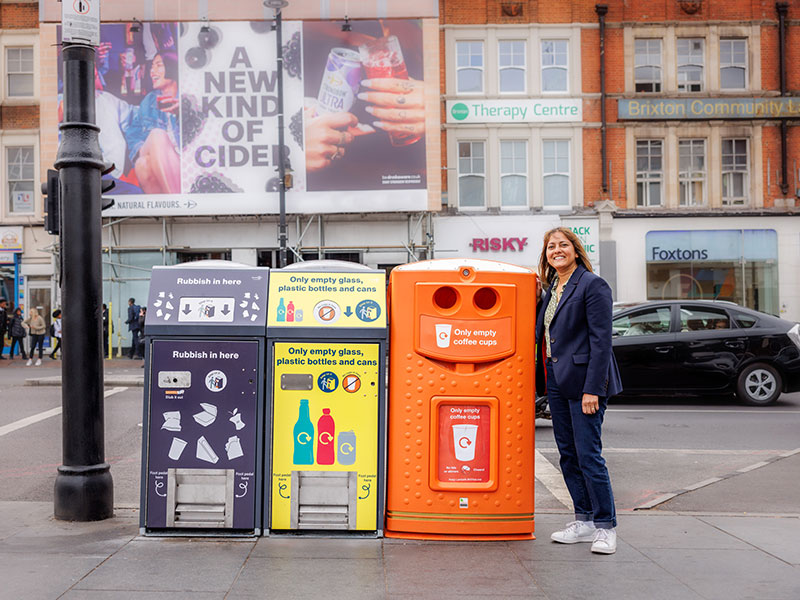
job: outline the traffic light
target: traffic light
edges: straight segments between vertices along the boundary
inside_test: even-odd
[[[53,169],[47,169],[47,181],[41,184],[42,193],[45,198],[45,230],[52,235],[60,235],[61,213],[61,205],[59,175],[58,171]]]

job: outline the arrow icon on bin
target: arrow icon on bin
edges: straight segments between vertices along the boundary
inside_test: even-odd
[[[191,313],[190,305],[187,303],[184,308],[183,313],[183,314],[187,315]]]
[[[460,438],[458,443],[461,448],[468,448],[472,443],[468,437],[463,437],[461,438]]]
[[[230,310],[229,309],[229,305],[227,304],[226,303],[221,311],[222,314],[225,315],[229,314]]]
[[[353,313],[350,306],[347,306],[345,311],[344,312],[345,315],[348,316],[348,317],[352,315]]]

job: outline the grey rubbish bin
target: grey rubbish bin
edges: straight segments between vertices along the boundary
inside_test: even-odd
[[[143,534],[194,534],[218,530],[227,534],[259,534],[261,526],[264,431],[264,386],[265,342],[269,269],[252,267],[226,261],[202,261],[194,263],[153,268],[145,327],[145,373],[140,525]]]

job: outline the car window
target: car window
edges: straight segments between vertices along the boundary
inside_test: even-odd
[[[663,306],[646,309],[625,315],[612,319],[613,335],[626,336],[656,334],[659,333],[668,333],[670,328],[671,309]]]
[[[737,325],[741,328],[752,328],[757,324],[758,320],[757,318],[753,316],[740,313],[734,313],[734,320]]]
[[[730,319],[726,311],[720,309],[704,307],[698,307],[690,305],[681,305],[680,309],[681,327],[681,332],[692,331],[719,330],[731,329],[731,324]]]

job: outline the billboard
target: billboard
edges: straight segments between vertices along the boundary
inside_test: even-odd
[[[278,166],[282,160],[294,183],[286,195],[287,213],[367,212],[425,210],[428,206],[426,160],[428,139],[438,145],[438,130],[426,137],[426,119],[422,20],[415,19],[352,21],[352,31],[342,31],[341,23],[324,21],[285,21],[282,31],[285,144],[280,148],[278,134],[279,117],[276,36],[269,21],[144,23],[137,32],[130,24],[102,24],[95,73],[96,115],[104,161],[114,163],[115,206],[103,214],[110,216],[273,214],[278,213]],[[63,81],[59,60],[59,120]]]

